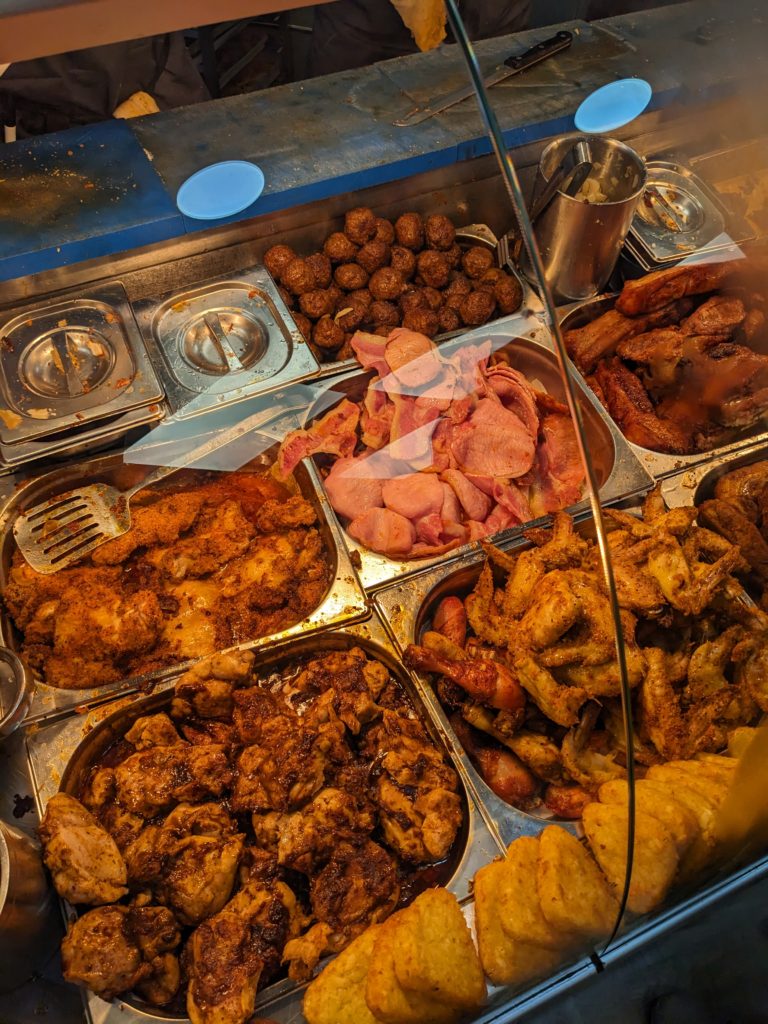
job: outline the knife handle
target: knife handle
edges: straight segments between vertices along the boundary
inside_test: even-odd
[[[521,71],[556,53],[569,47],[573,40],[573,35],[570,31],[561,30],[552,37],[535,45],[520,55],[508,57],[503,63],[508,67],[516,71]]]

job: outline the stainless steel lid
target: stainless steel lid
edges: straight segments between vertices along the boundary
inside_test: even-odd
[[[164,395],[145,351],[122,285],[111,284],[9,312],[0,330],[0,444],[11,446],[54,435],[160,401]]]
[[[654,269],[668,265],[697,252],[715,251],[746,239],[743,223],[735,223],[714,193],[702,179],[682,163],[658,160],[647,162],[647,182],[629,231],[628,242],[640,258],[641,265]]]

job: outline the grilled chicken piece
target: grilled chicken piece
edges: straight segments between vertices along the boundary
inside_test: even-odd
[[[180,940],[180,932],[170,911],[160,907],[129,907],[118,905],[93,909],[76,920],[69,929],[61,948],[63,973],[66,980],[87,987],[107,1001],[119,994],[138,989],[147,1000],[155,1005],[163,1005],[171,1000],[178,989],[180,978],[178,962],[173,953]]]
[[[474,700],[498,709],[519,713],[521,722],[526,704],[525,695],[519,682],[508,668],[500,662],[487,660],[480,661],[465,657],[459,661],[452,661],[433,650],[410,644],[404,653],[404,661],[410,667],[425,671],[438,673],[460,686]]]
[[[237,811],[292,811],[301,806],[322,788],[330,763],[318,739],[318,732],[305,726],[297,716],[280,715],[267,721],[264,726],[262,742],[251,745],[242,750],[237,760],[235,781],[231,801],[233,809]]]
[[[768,545],[756,525],[741,512],[738,507],[731,505],[728,500],[712,499],[702,503],[698,509],[698,518],[701,523],[726,538],[733,544],[737,545],[749,566],[749,570],[764,584],[768,584]]]
[[[156,746],[163,746],[184,745],[183,741],[167,714],[159,713],[154,715],[141,717],[137,719],[132,727],[125,735],[126,741],[132,744],[138,752]]]
[[[87,809],[77,800],[65,793],[57,793],[48,803],[39,830],[44,852],[44,861],[51,873],[56,891],[61,897],[74,904],[105,904],[118,900],[127,893],[126,882],[127,878],[126,865],[114,840]]]
[[[678,266],[654,272],[637,279],[626,281],[616,304],[616,309],[625,316],[632,317],[660,309],[671,302],[686,296],[702,294],[716,289],[743,267],[743,260],[730,260],[713,263],[701,263]]]
[[[255,657],[252,651],[237,651],[217,655],[200,662],[179,678],[175,685],[171,713],[176,718],[182,719],[194,715],[200,718],[227,721],[231,719],[234,707],[233,692],[237,685],[247,681]]]
[[[317,522],[317,514],[310,502],[297,494],[285,500],[279,500],[271,499],[266,501],[256,514],[256,523],[260,532],[267,534],[286,529],[294,529],[301,526],[310,526]]]
[[[244,845],[244,836],[235,833],[234,823],[224,809],[216,804],[191,805],[179,804],[161,826],[149,825],[126,850],[125,858],[132,887],[151,890],[158,902],[170,907],[183,925],[195,925],[219,911],[230,897]]]
[[[642,447],[673,454],[685,454],[694,450],[692,437],[683,429],[673,422],[660,419],[656,413],[644,387],[636,376],[616,358],[599,366],[595,375],[605,397],[609,411],[627,438]]]
[[[375,719],[380,712],[376,702],[389,681],[389,673],[381,663],[369,660],[362,649],[355,647],[347,651],[331,652],[306,664],[295,682],[296,690],[306,694],[317,694],[332,690],[335,694],[334,707],[339,717],[353,735],[357,735],[365,724]]]
[[[328,787],[319,792],[310,803],[294,814],[279,816],[276,822],[277,854],[279,864],[310,875],[318,866],[327,861],[340,841],[361,841],[373,831],[376,821],[373,806],[365,797],[358,799],[356,794],[336,788]]]
[[[234,500],[228,500],[215,507],[203,509],[196,522],[194,534],[164,546],[155,547],[147,553],[146,560],[153,565],[166,577],[174,581],[211,575],[228,563],[248,551],[255,533],[255,527],[244,514],[239,503]]]
[[[342,948],[372,923],[377,923],[390,915],[397,905],[400,893],[396,867],[392,858],[382,847],[370,840],[359,844],[340,842],[327,864],[312,880],[310,888],[311,907],[317,920],[330,926],[336,938],[336,948]]]
[[[225,747],[214,744],[196,746],[184,745],[153,747],[130,756],[114,770],[116,800],[129,811],[149,819],[178,802],[202,800],[208,797],[221,795],[231,780],[232,774]]]
[[[135,550],[159,544],[169,545],[193,525],[204,504],[205,495],[199,491],[190,491],[162,497],[150,505],[131,507],[131,529],[125,534],[100,546],[90,555],[94,565],[114,565],[124,562]]]
[[[187,996],[187,1011],[192,1024],[244,1024],[252,1017],[259,980],[273,972],[279,964],[283,945],[294,936],[301,920],[293,893],[281,880],[267,887],[257,880],[251,880],[215,915],[203,923],[193,932],[186,950],[190,978]]]
[[[515,653],[515,668],[520,682],[535,703],[546,716],[559,725],[568,727],[576,723],[580,708],[588,698],[586,690],[577,686],[570,686],[559,683],[551,673],[534,659],[529,652],[523,650]]]
[[[564,338],[569,355],[582,373],[588,375],[592,373],[600,359],[612,356],[618,346],[633,337],[652,329],[678,323],[692,307],[692,300],[680,299],[646,316],[633,318],[624,315],[617,309],[612,309],[583,327],[565,332]]]

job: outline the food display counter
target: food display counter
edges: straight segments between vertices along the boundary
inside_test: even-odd
[[[91,232],[100,201],[63,227],[59,258],[50,223],[33,243],[18,230],[0,253],[0,478],[0,944],[21,959],[15,978],[0,963],[1,1002],[64,983],[51,951],[61,943],[61,970],[83,995],[40,1014],[61,1024],[190,1019],[196,1024],[321,1024],[502,1022],[551,1004],[761,878],[768,868],[764,795],[768,552],[768,320],[764,223],[754,184],[768,165],[764,113],[747,102],[734,63],[736,46],[765,26],[750,4],[734,14],[716,3],[702,25],[693,7],[568,26],[576,42],[498,99],[512,158],[530,208],[541,202],[543,150],[569,132],[582,93],[644,63],[657,91],[653,106],[615,132],[645,174],[622,253],[591,296],[559,296],[555,323],[546,284],[532,270],[501,173],[469,107],[398,136],[392,123],[403,106],[462,85],[457,54],[441,50],[354,73],[274,91],[272,112],[295,117],[299,133],[343,91],[351,113],[328,125],[311,167],[281,165],[273,134],[263,144],[274,187],[242,218],[203,229],[167,206],[170,192],[204,154],[229,155],[246,117],[239,102],[147,119],[131,131],[125,174],[146,183],[152,211],[130,199],[97,245]],[[622,185],[591,157],[579,191],[557,198],[599,210]],[[30,195],[30,157],[57,162],[66,139],[7,157],[13,188]],[[173,159],[162,122],[206,134],[214,115],[230,121]],[[665,70],[655,30],[674,27],[683,54]],[[588,245],[569,247],[570,220],[558,219],[554,240],[573,261],[592,259]],[[531,43],[528,37],[480,44],[486,59]],[[715,41],[725,56],[719,72],[700,56]],[[526,87],[545,109],[535,126]],[[371,74],[387,82],[374,104]],[[758,55],[751,80],[766,84]],[[750,161],[737,181],[731,161]]]

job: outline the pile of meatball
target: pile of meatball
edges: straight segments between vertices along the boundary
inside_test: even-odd
[[[346,213],[343,231],[334,232],[325,240],[322,251],[303,258],[282,243],[268,249],[263,259],[302,334],[323,363],[355,356],[349,342],[357,329],[387,336],[394,327],[403,326],[430,337],[481,325],[493,317],[514,313],[520,306],[524,295],[517,279],[495,266],[493,253],[485,247],[461,248],[456,241],[456,230],[449,218],[439,213],[423,218],[416,212],[404,213],[393,223],[362,206]]]

